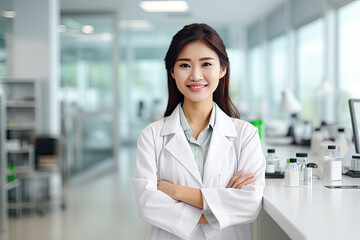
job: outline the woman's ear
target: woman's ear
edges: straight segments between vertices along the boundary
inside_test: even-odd
[[[172,79],[175,79],[174,68],[171,68],[170,72],[172,77],[174,78]]]
[[[225,66],[223,67],[221,67],[220,76],[219,74],[219,79],[223,78],[225,75],[227,71],[227,67]]]

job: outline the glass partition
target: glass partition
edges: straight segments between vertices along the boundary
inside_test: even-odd
[[[258,46],[252,47],[249,51],[249,70],[248,68],[249,75],[250,91],[250,95],[251,113],[253,118],[261,117],[260,114],[263,114],[262,109],[265,102],[264,94],[266,89],[263,87],[265,83],[263,77],[264,62],[263,61],[263,49],[259,44]]]
[[[301,118],[304,120],[310,120],[316,125],[320,124],[321,116],[321,99],[317,94],[316,90],[323,80],[324,76],[324,57],[325,51],[324,42],[324,23],[323,19],[318,19],[298,29],[297,36],[298,43],[297,48],[298,53],[297,78],[297,91],[299,99],[301,102],[303,109],[301,113]]]
[[[240,112],[240,114],[245,113],[247,109],[246,103],[243,98],[244,98],[244,74],[245,70],[244,57],[244,53],[242,49],[234,48],[228,48],[227,51],[230,62],[230,84],[229,86],[231,99],[236,106]]]
[[[270,117],[275,118],[279,118],[283,119],[285,116],[281,110],[282,92],[286,87],[290,87],[289,84],[288,67],[289,69],[288,52],[288,43],[286,35],[282,35],[273,39],[269,43],[269,74],[270,78],[271,86],[269,93],[269,98],[271,109]]]
[[[360,1],[355,1],[339,9],[338,16],[338,21],[339,43],[338,49],[339,53],[339,71],[338,75],[339,79],[339,91],[340,95],[338,109],[339,122],[345,126],[351,127],[350,117],[348,103],[348,99],[353,98],[360,98],[360,67],[359,69],[360,57]]]
[[[171,41],[172,37],[181,26],[161,26],[155,27],[149,23],[149,25],[144,24],[140,25],[133,22],[122,21],[120,31],[120,50],[121,54],[120,65],[120,82],[119,86],[120,100],[120,126],[121,140],[122,144],[133,144],[137,142],[141,131],[146,125],[162,117],[166,108],[167,100],[167,77],[164,60],[165,55]]]
[[[61,33],[61,99],[63,103],[63,108],[64,128],[67,141],[68,157],[68,164],[70,167],[70,173],[73,175],[83,171],[101,162],[108,160],[113,160],[114,146],[114,123],[115,106],[114,102],[113,55],[113,36],[114,16],[110,14],[62,14],[59,29]]]
[[[9,0],[5,1],[0,1],[0,77],[7,76],[11,75],[10,74],[10,68],[11,44],[13,20],[14,17],[16,17],[16,13],[13,10],[13,1]]]

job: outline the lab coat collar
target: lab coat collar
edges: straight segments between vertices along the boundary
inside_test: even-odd
[[[199,184],[199,186],[203,187],[203,180],[205,185],[207,185],[211,178],[216,173],[219,168],[217,166],[222,163],[222,159],[227,151],[231,148],[231,143],[227,137],[236,137],[237,135],[235,127],[230,117],[228,117],[215,103],[216,117],[215,126],[213,131],[208,153],[204,168],[204,179],[202,180],[195,161],[190,147],[180,124],[180,118],[179,109],[181,106],[181,102],[174,110],[172,114],[165,120],[163,128],[161,132],[162,136],[174,134],[165,147],[174,157],[178,161],[189,171]]]
[[[193,155],[190,147],[180,123],[180,115],[179,111],[181,106],[181,102],[174,110],[170,116],[166,118],[161,132],[161,136],[169,135],[174,134],[165,146],[165,149],[182,165],[188,170],[198,183],[199,187],[203,187],[202,180],[199,172]]]

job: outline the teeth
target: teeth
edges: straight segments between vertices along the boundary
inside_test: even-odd
[[[207,85],[203,85],[201,86],[190,86],[188,87],[198,89],[206,86]]]

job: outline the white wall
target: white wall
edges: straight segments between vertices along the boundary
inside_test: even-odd
[[[60,14],[59,5],[59,0],[14,0],[14,9],[16,13],[14,20],[13,43],[12,47],[13,49],[11,61],[10,76],[17,78],[34,78],[44,81],[45,93],[42,97],[43,101],[42,114],[43,117],[42,122],[44,123],[42,131],[46,133],[53,133],[55,134],[59,132],[59,108],[57,102],[57,89],[59,73],[59,49],[57,28]]]

